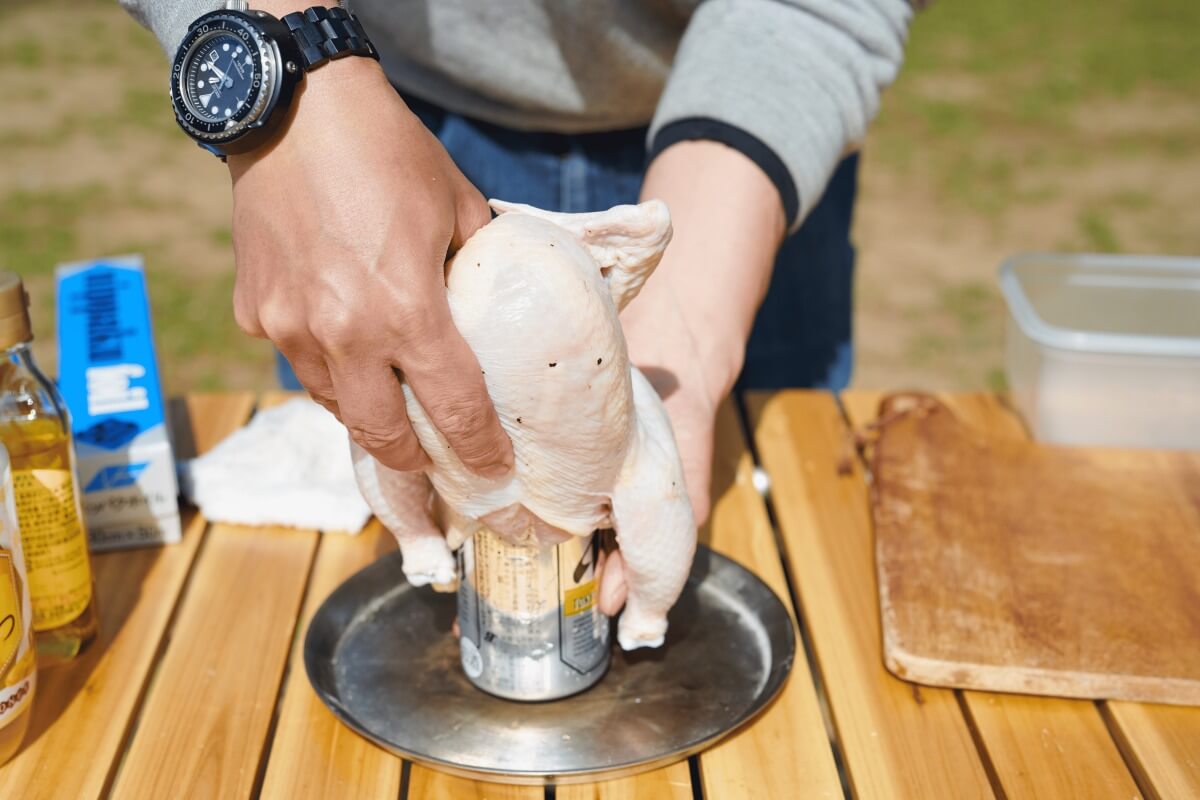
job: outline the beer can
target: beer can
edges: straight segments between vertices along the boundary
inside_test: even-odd
[[[596,564],[602,538],[599,532],[551,546],[515,546],[485,528],[464,543],[458,554],[459,581],[457,613],[460,631],[461,662],[466,675],[479,689],[504,698],[522,701],[543,701],[566,697],[591,687],[605,674],[610,662],[610,620],[597,607],[598,592]]]

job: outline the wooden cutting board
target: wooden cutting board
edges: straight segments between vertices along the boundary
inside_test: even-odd
[[[988,434],[960,423],[946,406],[925,395],[901,395],[884,399],[871,455],[877,563],[885,657],[889,670],[903,679],[935,685],[997,691],[1200,705],[1200,453],[1051,447]]]

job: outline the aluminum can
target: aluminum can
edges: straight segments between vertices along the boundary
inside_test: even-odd
[[[610,662],[610,621],[597,607],[598,592],[596,562],[600,549],[601,534],[575,538],[553,546],[515,546],[485,528],[464,543],[459,552],[458,617],[462,668],[473,684],[488,693],[517,701],[543,701],[566,697],[591,687],[605,674]]]

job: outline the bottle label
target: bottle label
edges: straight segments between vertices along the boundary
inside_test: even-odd
[[[26,559],[31,598],[34,611],[33,626],[36,632],[60,627],[79,617],[91,601],[92,584],[85,531],[79,519],[71,470],[63,469],[30,469],[12,471],[19,526]]]
[[[4,727],[22,711],[29,702],[33,692],[36,674],[32,664],[33,649],[26,647],[22,653],[22,643],[27,641],[28,633],[23,611],[19,573],[11,552],[0,547],[0,727]]]
[[[26,634],[26,625],[22,618],[21,598],[16,570],[11,552],[0,548],[0,686],[4,685],[17,659],[19,646]]]

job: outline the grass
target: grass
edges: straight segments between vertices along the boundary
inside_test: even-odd
[[[896,168],[911,171],[916,163],[932,172],[944,188],[959,199],[968,197],[962,187],[987,187],[1007,195],[1005,181],[1017,162],[1030,155],[1075,157],[1071,149],[1057,146],[1078,131],[1074,116],[1086,104],[1100,100],[1128,100],[1140,93],[1157,92],[1186,99],[1200,90],[1200,60],[1197,56],[1195,31],[1200,30],[1200,4],[1190,0],[1115,0],[1087,5],[1014,0],[1004,3],[936,3],[915,18],[903,76],[891,90],[870,142]],[[1195,132],[1154,144],[1169,152],[1194,152],[1200,143]],[[921,142],[919,162],[912,159],[913,142]],[[1009,157],[998,158],[987,144],[1006,150]],[[1138,149],[1147,145],[1140,133],[1131,144]],[[990,203],[981,211],[1000,211]]]
[[[1093,209],[1088,209],[1081,214],[1079,220],[1079,226],[1089,249],[1098,252],[1111,253],[1121,250],[1116,234],[1106,216],[1100,211]]]

